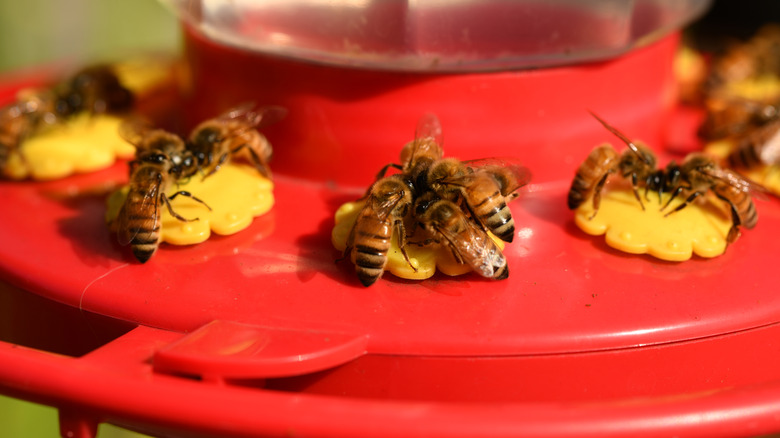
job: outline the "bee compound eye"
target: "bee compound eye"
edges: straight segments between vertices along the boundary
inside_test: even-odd
[[[419,202],[415,207],[415,214],[416,216],[420,216],[424,215],[428,208],[430,204],[430,202]]]
[[[67,98],[58,98],[55,103],[54,108],[56,113],[60,115],[65,115],[65,116],[69,115],[73,112],[73,108]]]

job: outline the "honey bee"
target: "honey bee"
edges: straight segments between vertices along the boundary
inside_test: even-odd
[[[780,164],[780,120],[779,120],[753,130],[749,134],[738,139],[736,146],[730,153],[727,158],[727,162],[731,167],[739,169],[751,169],[765,165],[775,165]]]
[[[65,117],[82,112],[87,112],[91,114],[120,113],[130,110],[134,103],[134,94],[122,84],[111,66],[106,64],[101,64],[84,68],[75,73],[72,77],[54,89],[57,97],[55,104],[55,112],[58,117]]]
[[[634,195],[643,210],[645,208],[638,191],[639,186],[645,186],[645,197],[649,189],[659,187],[662,183],[664,174],[656,171],[656,158],[652,151],[645,147],[634,143],[624,134],[608,124],[596,115],[592,114],[604,127],[618,137],[629,147],[621,156],[609,145],[603,145],[593,149],[586,159],[579,167],[572,182],[567,199],[568,207],[573,210],[579,207],[591,196],[594,212],[589,219],[593,219],[597,213],[600,205],[601,192],[609,176],[618,172],[623,178],[630,178]]]
[[[712,67],[708,86],[713,89],[718,89],[733,83],[756,78],[766,75],[780,75],[780,26],[774,23],[762,26],[748,41],[730,44],[724,52],[715,57],[712,63]]]
[[[473,222],[469,218],[458,205],[451,201],[437,197],[432,192],[428,192],[415,202],[415,216],[422,226],[426,230],[432,235],[432,240],[447,245],[458,262],[466,264],[483,277],[499,280],[506,279],[509,274],[507,262],[505,257],[501,250],[485,231],[480,228]]]
[[[376,181],[369,190],[364,207],[360,211],[347,239],[344,257],[349,256],[356,269],[357,276],[364,286],[370,286],[382,276],[386,265],[393,235],[397,237],[397,245],[407,262],[416,271],[409,259],[405,249],[406,243],[406,229],[403,221],[409,214],[414,197],[414,187],[406,177],[400,174],[395,174]]]
[[[12,155],[18,153],[23,140],[37,130],[39,125],[45,122],[45,113],[44,108],[49,107],[53,100],[46,93],[29,93],[28,95],[0,109],[0,173],[5,174],[6,167]],[[18,154],[23,159],[24,155]]]
[[[415,140],[404,146],[401,153],[401,165],[390,164],[381,170],[379,177],[391,166],[400,169],[415,185],[417,191],[421,193],[432,190],[442,197],[453,201],[463,199],[472,216],[476,218],[483,228],[488,229],[504,241],[511,242],[514,235],[514,222],[506,203],[515,197],[518,189],[530,181],[530,172],[523,166],[506,159],[495,159],[491,158],[462,162],[453,158],[443,158],[440,123],[434,114],[427,114],[419,120]]]
[[[197,170],[196,161],[190,152],[186,150],[185,143],[179,136],[160,129],[153,129],[146,124],[135,122],[127,122],[120,127],[120,135],[137,148],[136,158],[130,162],[129,192],[116,220],[118,239],[122,245],[130,244],[135,257],[142,263],[148,261],[158,248],[161,240],[161,208],[164,203],[172,216],[182,221],[195,221],[199,218],[188,219],[181,216],[173,210],[170,201],[180,195],[189,197],[211,210],[207,204],[187,191],[180,190],[169,196],[165,192],[178,180],[192,176]]]
[[[366,202],[350,232],[344,256],[348,255],[356,267],[357,274],[362,284],[368,287],[378,280],[383,273],[388,259],[387,255],[393,233],[396,235],[398,247],[409,266],[416,272],[417,270],[411,262],[405,249],[407,237],[405,223],[409,218],[417,192],[414,181],[431,164],[442,157],[440,124],[435,115],[427,114],[418,121],[414,139],[403,147],[400,156],[401,164],[388,164],[379,171],[374,182],[367,192]],[[390,168],[399,169],[401,173],[385,176]]]
[[[728,244],[734,243],[740,234],[739,228],[743,226],[749,230],[757,224],[758,216],[751,194],[762,192],[761,188],[740,176],[732,170],[721,168],[712,158],[701,153],[693,153],[688,155],[679,167],[679,171],[668,178],[671,184],[676,186],[674,190],[670,190],[672,195],[662,210],[669,206],[672,201],[681,193],[690,193],[685,200],[674,209],[666,214],[667,216],[683,209],[700,196],[712,191],[715,196],[729,205],[732,219],[732,225],[727,235],[726,240]]]
[[[715,140],[729,137],[745,135],[777,119],[778,115],[778,107],[777,102],[765,102],[737,97],[711,97],[705,102],[706,116],[698,132],[700,137],[706,140]]]
[[[190,136],[187,147],[194,154],[199,166],[205,173],[204,178],[213,174],[229,159],[242,158],[251,162],[264,177],[271,178],[271,173],[268,163],[272,155],[272,148],[270,143],[257,129],[276,122],[286,115],[286,110],[280,107],[269,106],[254,110],[255,104],[245,104],[231,109],[216,117],[205,121],[195,127]]]
[[[461,161],[451,158],[439,160],[430,165],[424,175],[424,181],[418,184],[436,193],[439,197],[456,202],[462,200],[472,217],[476,219],[478,224],[506,242],[512,242],[514,235],[514,220],[506,203],[517,196],[517,190],[530,181],[530,171],[525,167],[509,159],[488,158],[468,161]]]

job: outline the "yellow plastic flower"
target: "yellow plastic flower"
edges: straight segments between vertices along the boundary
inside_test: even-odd
[[[437,244],[433,244],[422,246],[412,243],[406,245],[406,251],[411,263],[417,270],[417,272],[407,263],[397,245],[397,240],[393,238],[391,244],[391,248],[388,254],[388,260],[385,270],[400,278],[418,280],[422,280],[433,276],[437,269],[446,275],[455,276],[471,272],[471,268],[467,265],[458,262],[453,255],[449,247]],[[335,213],[335,225],[332,231],[332,243],[336,249],[343,252],[346,248],[346,242],[357,216],[364,205],[366,201],[356,201],[343,204]],[[415,242],[425,240],[421,228],[418,228],[417,233],[408,240]],[[504,242],[489,233],[490,236],[503,251]]]
[[[130,158],[134,153],[134,147],[123,140],[118,134],[118,128],[122,120],[116,116],[103,115],[91,116],[84,114],[74,117],[65,124],[55,126],[25,141],[20,149],[22,156],[17,153],[11,155],[6,170],[7,176],[13,179],[23,179],[29,177],[39,180],[49,180],[61,178],[76,173],[83,173],[99,170],[110,166],[119,158]]]
[[[708,193],[683,209],[665,216],[685,200],[679,197],[668,207],[660,211],[671,195],[664,192],[660,203],[656,193],[649,194],[649,201],[643,198],[644,211],[636,200],[627,181],[610,181],[602,193],[601,204],[596,216],[589,220],[593,214],[592,202],[588,200],[575,211],[575,222],[580,229],[591,235],[605,235],[606,244],[614,248],[631,254],[647,254],[663,260],[672,261],[682,261],[690,259],[693,253],[702,257],[709,258],[722,255],[726,248],[726,237],[731,226],[730,214],[724,203]]]
[[[206,203],[211,209],[188,197],[179,196],[170,202],[175,212],[186,218],[198,218],[197,221],[183,222],[171,216],[165,207],[161,205],[162,217],[161,235],[164,242],[177,245],[197,244],[207,240],[213,232],[220,235],[234,234],[248,227],[255,217],[261,216],[270,210],[274,204],[273,183],[259,174],[255,168],[248,165],[230,163],[221,167],[219,171],[205,179],[196,175],[180,185],[171,187],[168,191],[169,195],[180,190],[186,190]],[[126,197],[128,188],[124,187],[109,197],[106,218],[110,224],[116,218]]]

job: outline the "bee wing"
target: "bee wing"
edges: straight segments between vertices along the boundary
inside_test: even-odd
[[[138,223],[139,219],[135,217],[135,213],[127,210],[128,202],[127,198],[117,218],[117,233],[118,240],[121,245],[127,245],[131,243],[142,229],[153,229],[158,222],[158,218],[160,214],[159,204],[160,190],[161,184],[156,180],[144,191],[144,195],[139,208],[134,211],[150,211],[151,213],[145,218],[141,224]],[[131,184],[130,192],[137,188],[136,184]],[[127,194],[129,199],[130,193]]]
[[[287,109],[279,106],[267,106],[256,109],[256,104],[253,102],[245,102],[230,109],[220,115],[215,119],[220,122],[239,121],[250,127],[259,129],[276,123],[287,116]]]
[[[223,122],[247,117],[247,114],[251,114],[254,113],[253,110],[257,105],[253,102],[244,102],[240,104],[230,108],[216,117],[216,119]]]
[[[401,200],[404,197],[400,193],[393,196],[388,196],[381,200],[372,194],[369,195],[366,205],[369,208],[373,211],[375,215],[383,220],[385,220]]]
[[[442,144],[442,130],[440,122],[437,116],[432,113],[426,113],[419,119],[415,133],[415,139],[418,140],[431,139],[438,144]]]
[[[368,193],[364,198],[366,201],[359,214],[359,216],[370,216],[385,221],[402,197],[400,196],[387,197],[385,200],[381,201],[371,193],[371,188]],[[355,229],[356,231],[357,221],[353,225],[347,238],[346,247],[349,248],[353,246]]]
[[[464,228],[461,233],[455,233],[446,228],[441,228],[437,227],[437,231],[450,243],[452,248],[460,255],[463,261],[482,276],[488,278],[493,278],[497,267],[505,265],[506,261],[504,255],[491,239],[487,233],[473,225],[464,215],[460,219]]]
[[[428,155],[437,156],[441,159],[442,131],[440,122],[437,116],[431,113],[426,113],[419,120],[416,128],[411,155],[410,161],[413,161],[415,156],[422,153]]]
[[[139,149],[143,149],[144,140],[149,133],[154,129],[150,121],[137,117],[125,120],[119,127],[119,135],[127,142]]]
[[[718,167],[718,168],[707,171],[707,174],[714,178],[722,180],[743,192],[749,193],[759,199],[764,200],[768,198],[767,194],[770,191],[762,185],[742,176],[732,169]]]
[[[288,112],[286,108],[279,106],[272,105],[260,108],[257,112],[257,116],[259,119],[256,123],[256,128],[260,129],[277,123],[287,116]]]
[[[522,164],[518,158],[512,157],[491,157],[465,161],[463,163],[474,171],[471,173],[488,173],[505,185],[502,189],[503,196],[508,196],[514,193],[522,187],[528,184],[531,180],[532,175],[530,169]]]

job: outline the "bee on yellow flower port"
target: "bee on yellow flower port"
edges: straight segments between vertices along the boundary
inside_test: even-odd
[[[358,278],[364,286],[369,286],[381,278],[387,264],[393,236],[395,234],[397,245],[406,262],[416,271],[405,249],[407,236],[404,222],[410,216],[415,194],[414,179],[424,172],[431,164],[442,157],[442,151],[440,146],[441,128],[438,119],[432,115],[425,115],[418,123],[414,140],[405,145],[401,153],[401,165],[389,164],[382,168],[377,176],[377,180],[368,190],[365,204],[360,211],[348,235],[344,257],[348,257],[355,265]],[[399,169],[402,173],[389,176],[384,176],[390,167]]]
[[[571,209],[577,210],[575,220],[578,226],[590,235],[606,234],[607,243],[616,248],[633,253],[648,253],[666,260],[681,261],[691,257],[691,250],[705,257],[712,257],[722,254],[726,247],[738,239],[741,227],[752,228],[756,225],[758,216],[751,196],[760,192],[762,188],[743,178],[734,171],[722,167],[716,159],[702,153],[691,153],[679,164],[671,160],[664,168],[657,169],[655,156],[650,150],[637,146],[624,134],[597,117],[600,123],[630,147],[621,157],[608,144],[594,149],[577,170],[569,194],[568,202]],[[646,208],[638,189],[643,187],[645,200],[650,190],[658,194],[659,208]],[[601,193],[610,174],[619,174],[625,183],[616,183],[618,188]],[[630,195],[622,187],[629,185],[640,208],[627,201]],[[597,219],[596,214],[607,205],[607,211]],[[609,198],[608,205],[598,201],[601,196]],[[586,203],[588,197],[593,197],[592,206]],[[703,208],[706,203],[712,203],[711,208]],[[675,206],[671,206],[675,200],[682,200]]]
[[[170,186],[180,179],[192,176],[197,170],[196,161],[190,152],[186,150],[184,141],[178,136],[160,129],[153,129],[143,122],[129,122],[122,125],[120,133],[126,140],[137,148],[136,157],[130,164],[129,190],[115,222],[118,239],[121,245],[131,245],[135,257],[142,263],[148,261],[157,250],[161,240],[161,218],[163,204],[171,215],[182,221],[195,221],[199,218],[184,218],[173,211],[170,201],[180,195],[189,197],[211,210],[207,204],[187,191],[180,190],[169,196],[165,193]]]
[[[444,157],[441,145],[441,126],[437,117],[429,113],[419,120],[414,139],[402,148],[399,164],[389,164],[380,169],[376,180],[362,200],[342,206],[338,213],[332,241],[337,248],[345,248],[344,257],[354,262],[360,282],[367,286],[374,284],[386,269],[403,278],[422,279],[432,275],[437,265],[449,275],[458,275],[469,270],[491,279],[505,279],[509,272],[502,250],[504,244],[499,239],[510,242],[514,235],[514,221],[506,204],[517,196],[517,191],[530,181],[530,171],[513,159],[489,158],[467,161]],[[356,211],[348,225],[339,224],[339,218],[346,216],[345,211]],[[389,169],[398,169],[398,173],[386,176]],[[451,265],[464,266],[465,270]],[[342,230],[349,226],[348,233]]]
[[[753,228],[757,222],[757,213],[751,195],[764,191],[761,187],[747,180],[732,170],[723,168],[710,156],[700,153],[690,153],[679,166],[673,160],[664,169],[648,173],[644,166],[642,172],[632,173],[632,177],[638,174],[647,175],[644,181],[646,190],[653,190],[659,193],[667,192],[672,194],[661,210],[665,210],[679,194],[688,193],[686,200],[665,215],[667,216],[684,208],[697,198],[709,191],[728,205],[732,218],[732,225],[726,238],[727,243],[733,243],[739,236],[739,227]],[[604,126],[628,145],[631,143],[627,136],[599,119]],[[635,196],[639,199],[636,189],[636,179],[632,179]],[[648,149],[645,153],[652,154]]]
[[[30,90],[23,90],[15,101],[0,109],[0,175],[10,177],[16,173],[8,169],[12,156],[16,155],[21,166],[27,167],[24,156],[19,152],[24,141],[48,127],[63,123],[78,114],[86,113],[90,115],[116,113],[124,113],[132,109],[134,98],[133,93],[122,85],[112,68],[108,65],[101,64],[84,68],[62,83],[49,88]]]
[[[43,108],[53,108],[52,97],[47,93],[35,93],[19,99],[15,102],[0,109],[0,174],[8,176],[8,168],[12,155],[17,154],[24,139],[36,131],[46,118],[47,111]]]
[[[248,103],[233,108],[214,118],[204,121],[194,128],[189,137],[187,148],[192,152],[204,174],[204,179],[220,169],[228,160],[243,159],[251,163],[266,178],[271,178],[271,172],[268,163],[272,155],[272,148],[270,143],[258,130],[265,126],[275,123],[285,117],[287,112],[283,107],[269,106],[256,109],[254,103]]]
[[[378,280],[382,275],[386,266],[391,245],[391,241],[395,236],[398,247],[407,262],[414,269],[405,250],[406,242],[406,229],[404,222],[411,210],[413,199],[413,187],[404,175],[393,175],[381,179],[374,183],[370,189],[364,206],[358,215],[347,239],[344,256],[349,258],[355,265],[357,275],[363,286],[369,286]]]

